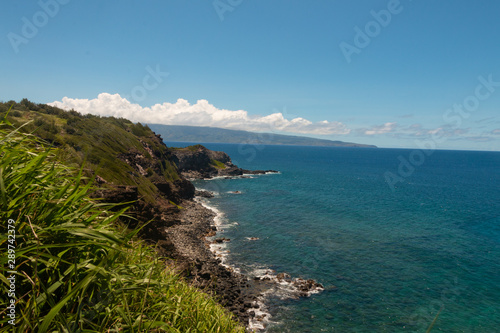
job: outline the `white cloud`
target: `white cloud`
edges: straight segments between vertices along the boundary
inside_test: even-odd
[[[431,137],[439,135],[441,137],[451,138],[454,137],[463,138],[470,132],[470,128],[456,128],[450,125],[446,124],[436,128],[431,128],[433,129],[423,127],[422,124],[415,123],[407,126],[403,126],[394,122],[388,122],[381,125],[374,125],[368,128],[363,128],[357,129],[354,131],[360,135],[370,136],[377,135],[387,135],[399,139],[414,139],[426,137]]]
[[[440,127],[435,129],[429,130],[428,129],[427,134],[434,135],[435,135],[443,131],[443,128]]]
[[[250,116],[247,111],[241,110],[234,111],[217,108],[206,100],[200,100],[195,104],[190,104],[187,100],[178,99],[176,103],[170,103],[156,104],[150,107],[144,107],[130,102],[118,94],[100,93],[96,99],[74,99],[66,97],[61,100],[49,104],[66,110],[73,109],[83,114],[91,114],[105,116],[123,117],[135,122],[175,125],[205,126],[252,131],[274,131],[316,135],[349,134],[350,130],[343,123],[324,121],[314,123],[303,118],[286,119],[283,113],[275,113],[265,116]]]
[[[389,122],[382,125],[377,125],[367,129],[363,129],[362,131],[363,131],[365,135],[374,135],[385,134],[391,132],[393,132],[397,126],[398,125],[394,122]]]

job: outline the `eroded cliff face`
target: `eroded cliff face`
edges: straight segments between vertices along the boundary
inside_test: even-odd
[[[127,212],[132,218],[127,222],[134,226],[148,224],[142,231],[142,236],[149,240],[157,242],[166,236],[163,229],[177,223],[176,215],[180,210],[179,205],[185,200],[193,200],[195,193],[195,189],[192,183],[178,173],[172,160],[171,149],[164,144],[160,136],[150,132],[146,140],[138,137],[134,145],[126,147],[126,151],[115,155],[115,166],[93,169],[95,181],[100,187],[92,196],[97,198],[101,198],[106,202],[123,204],[118,207],[130,206]],[[124,165],[128,176],[127,184],[123,184],[117,175],[121,170],[125,170]],[[114,167],[119,170],[113,173],[108,171]]]
[[[103,188],[94,193],[94,197],[99,197],[108,202],[119,203],[130,206],[127,212],[132,218],[126,222],[132,227],[142,226],[140,236],[154,245],[160,256],[173,265],[183,275],[196,286],[216,294],[221,304],[237,316],[240,321],[246,325],[250,316],[248,309],[256,304],[256,296],[250,289],[249,281],[244,277],[224,267],[209,249],[205,237],[214,231],[213,219],[214,213],[193,200],[195,193],[195,189],[192,183],[186,179],[185,175],[195,175],[206,178],[218,175],[222,164],[226,170],[240,169],[233,165],[228,155],[222,152],[213,152],[201,146],[186,151],[168,148],[161,142],[161,137],[157,136],[154,146],[141,140],[144,149],[131,148],[125,153],[120,154],[117,158],[133,168],[138,186],[122,185],[105,180],[96,170],[96,180]],[[163,176],[165,164],[179,165],[175,180]],[[147,200],[141,196],[141,187],[154,185],[155,201]],[[179,170],[188,170],[185,174]]]
[[[190,179],[207,179],[215,177],[228,176],[226,177],[236,176],[240,176],[244,174],[261,174],[271,172],[277,172],[273,170],[248,170],[240,168],[233,164],[230,157],[226,153],[219,151],[213,151],[208,149],[201,145],[197,145],[179,149],[174,149],[171,151],[172,157],[172,161],[177,165],[178,171],[183,177]]]

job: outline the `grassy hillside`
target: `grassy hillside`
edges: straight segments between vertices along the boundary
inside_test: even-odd
[[[23,134],[5,120],[0,122],[0,245],[4,254],[0,258],[0,332],[245,332],[228,313],[211,298],[186,284],[157,258],[154,250],[136,238],[137,230],[128,230],[119,224],[124,211],[116,212],[114,206],[94,201],[88,194],[93,191],[92,182],[84,177],[82,170],[61,163],[62,157],[67,157],[73,165],[88,158],[91,165],[105,167],[114,161],[106,156],[105,142],[115,147],[128,142],[130,132],[148,133],[148,128],[138,127],[124,120],[105,119],[102,125],[98,121],[87,123],[79,114],[53,114],[56,110],[31,111],[31,106],[23,110],[18,104],[10,119],[17,123],[32,119],[22,130],[43,129],[43,136],[52,134],[50,144],[31,134]],[[101,149],[96,154],[86,150],[94,147],[89,131],[102,133]],[[70,151],[65,145],[71,137],[65,134],[73,130],[82,132]],[[123,176],[113,169],[107,175],[110,179]],[[6,308],[15,301],[14,313]],[[117,136],[111,135],[111,130],[121,129]],[[12,278],[16,287],[12,291]]]
[[[168,150],[148,127],[140,124],[135,124],[123,118],[101,117],[90,115],[82,115],[75,111],[65,111],[58,108],[42,104],[35,104],[25,99],[18,103],[12,102],[0,103],[0,117],[4,116],[11,105],[12,109],[9,113],[8,120],[17,127],[28,122],[21,130],[25,133],[32,133],[56,147],[61,147],[59,159],[76,166],[83,165],[85,170],[101,176],[104,180],[116,184],[138,186],[139,193],[147,202],[154,202],[158,189],[152,184],[157,180],[164,177],[167,181],[173,181],[179,178],[174,164],[170,162]],[[135,168],[126,162],[127,158],[141,155],[145,160],[144,164],[152,163],[151,168],[144,170]],[[155,164],[152,154],[156,154],[162,164]]]

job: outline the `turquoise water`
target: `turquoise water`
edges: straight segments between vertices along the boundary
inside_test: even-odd
[[[313,278],[326,287],[322,293],[297,300],[268,297],[267,302],[272,317],[267,332],[425,332],[437,316],[432,332],[499,332],[500,321],[500,152],[435,151],[392,191],[383,175],[388,171],[398,174],[399,156],[408,158],[412,150],[273,146],[248,146],[217,144],[206,144],[208,148],[227,152],[240,167],[251,169],[277,169],[280,174],[258,176],[251,179],[197,181],[195,186],[220,193],[208,203],[224,213],[224,223],[233,227],[225,228],[222,236],[230,238],[228,262],[251,276],[260,267],[288,273],[295,277]],[[249,241],[245,237],[259,237],[258,241]],[[234,195],[229,191],[242,191]]]

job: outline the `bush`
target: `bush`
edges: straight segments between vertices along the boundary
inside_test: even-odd
[[[76,127],[83,122],[82,121],[80,118],[76,117],[73,116],[73,117],[68,118],[67,123],[65,123],[69,126]]]
[[[76,129],[74,127],[66,125],[66,126],[63,127],[63,128],[66,132],[66,133],[71,135],[75,133],[76,131]]]
[[[149,128],[144,126],[140,123],[136,123],[138,124],[132,124],[131,126],[131,130],[134,135],[139,136],[143,136],[141,137],[148,136],[150,133],[151,135],[151,132]]]
[[[43,127],[41,126],[46,125],[46,123],[43,118],[39,117],[40,118],[36,118],[34,122],[34,125],[38,127]]]
[[[80,143],[78,139],[73,137],[70,137],[66,138],[65,142],[76,151],[81,151],[82,149],[80,145]]]
[[[204,148],[205,147],[200,144],[196,144],[196,145],[189,146],[184,149],[186,149],[190,151],[196,152],[197,151]]]
[[[19,104],[26,110],[31,110],[35,111],[39,110],[39,106],[36,104],[30,101],[26,98],[23,98],[20,102]]]

